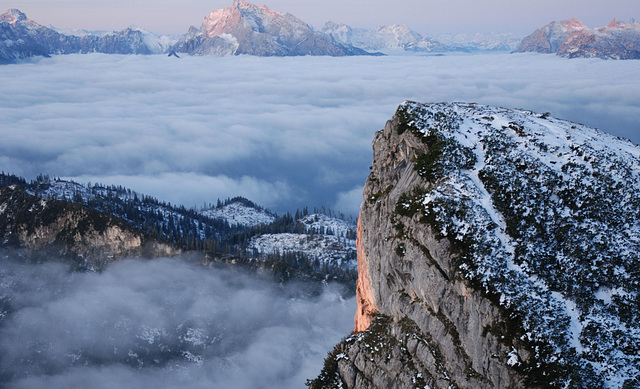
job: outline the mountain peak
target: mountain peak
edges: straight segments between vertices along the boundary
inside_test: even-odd
[[[232,8],[236,8],[240,9],[244,8],[248,8],[254,5],[245,0],[234,0],[232,6]]]
[[[264,5],[256,5],[244,0],[234,0],[230,7],[214,10],[206,16],[201,27],[197,30],[191,30],[175,47],[176,52],[183,52],[199,55],[236,55],[243,54],[267,56],[328,55],[332,56],[355,55],[368,55],[365,51],[349,45],[341,44],[316,31],[303,21],[288,13],[273,10]]]
[[[24,13],[17,9],[9,9],[8,11],[1,15],[0,16],[0,20],[5,20],[9,22],[10,23],[14,23],[17,21],[22,21],[27,19],[27,17]]]
[[[607,28],[619,28],[621,25],[617,18],[614,18],[607,26]]]

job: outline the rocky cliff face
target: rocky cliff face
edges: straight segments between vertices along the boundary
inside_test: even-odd
[[[639,203],[631,198],[639,191],[640,150],[630,143],[576,124],[525,111],[516,111],[466,104],[429,104],[406,103],[374,138],[372,170],[365,185],[359,223],[356,333],[339,344],[327,360],[323,372],[310,387],[385,388],[419,388],[635,387],[638,383],[640,341],[637,308],[640,276],[635,269],[638,263]]]
[[[615,19],[606,27],[591,29],[574,17],[573,19],[557,22],[553,22],[529,35],[522,40],[518,48],[518,52],[556,53],[560,56],[568,58],[592,58],[615,59],[640,59],[640,24],[632,20],[626,23],[621,23]]]
[[[0,188],[0,247],[18,250],[21,257],[28,261],[40,261],[59,258],[71,263],[77,268],[101,270],[111,262],[126,257],[147,257],[170,256],[178,254],[178,250],[168,245],[149,238],[143,233],[132,228],[120,220],[75,204],[54,200],[46,200],[27,194],[22,188],[15,186]]]

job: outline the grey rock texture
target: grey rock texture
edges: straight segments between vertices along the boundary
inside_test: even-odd
[[[640,23],[632,20],[624,24],[615,19],[606,27],[591,29],[574,17],[573,19],[557,22],[553,22],[529,35],[522,40],[518,48],[518,52],[555,53],[560,56],[568,58],[634,59],[640,59]]]

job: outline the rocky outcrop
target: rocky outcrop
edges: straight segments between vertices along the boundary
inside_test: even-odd
[[[518,48],[518,52],[555,53],[560,56],[568,58],[634,59],[640,59],[640,24],[632,20],[627,23],[621,23],[615,19],[606,27],[591,29],[574,17],[573,19],[557,22],[553,22],[529,35],[522,40]]]
[[[14,185],[0,189],[0,247],[19,251],[20,257],[29,262],[36,262],[59,258],[73,264],[75,268],[95,270],[101,270],[111,262],[127,257],[153,257],[178,255],[179,250],[165,243],[153,239],[116,218],[78,205],[56,200],[47,200],[30,195],[21,188]]]
[[[327,359],[321,375],[309,383],[312,388],[536,388],[623,388],[639,386],[640,313],[636,313],[640,298],[640,274],[636,271],[640,239],[640,203],[633,198],[640,193],[640,149],[629,142],[581,125],[527,112],[460,103],[421,104],[409,102],[400,106],[392,119],[374,136],[372,170],[365,184],[359,222],[356,332],[338,345]]]

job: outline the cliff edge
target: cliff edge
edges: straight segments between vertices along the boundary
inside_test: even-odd
[[[459,103],[423,104],[406,102],[374,137],[372,169],[364,187],[358,232],[358,304],[354,332],[330,352],[321,375],[308,383],[311,388],[535,388],[632,388],[640,386],[640,346],[639,307],[640,275],[637,269],[640,244],[640,149],[632,143],[581,125],[530,112]]]

